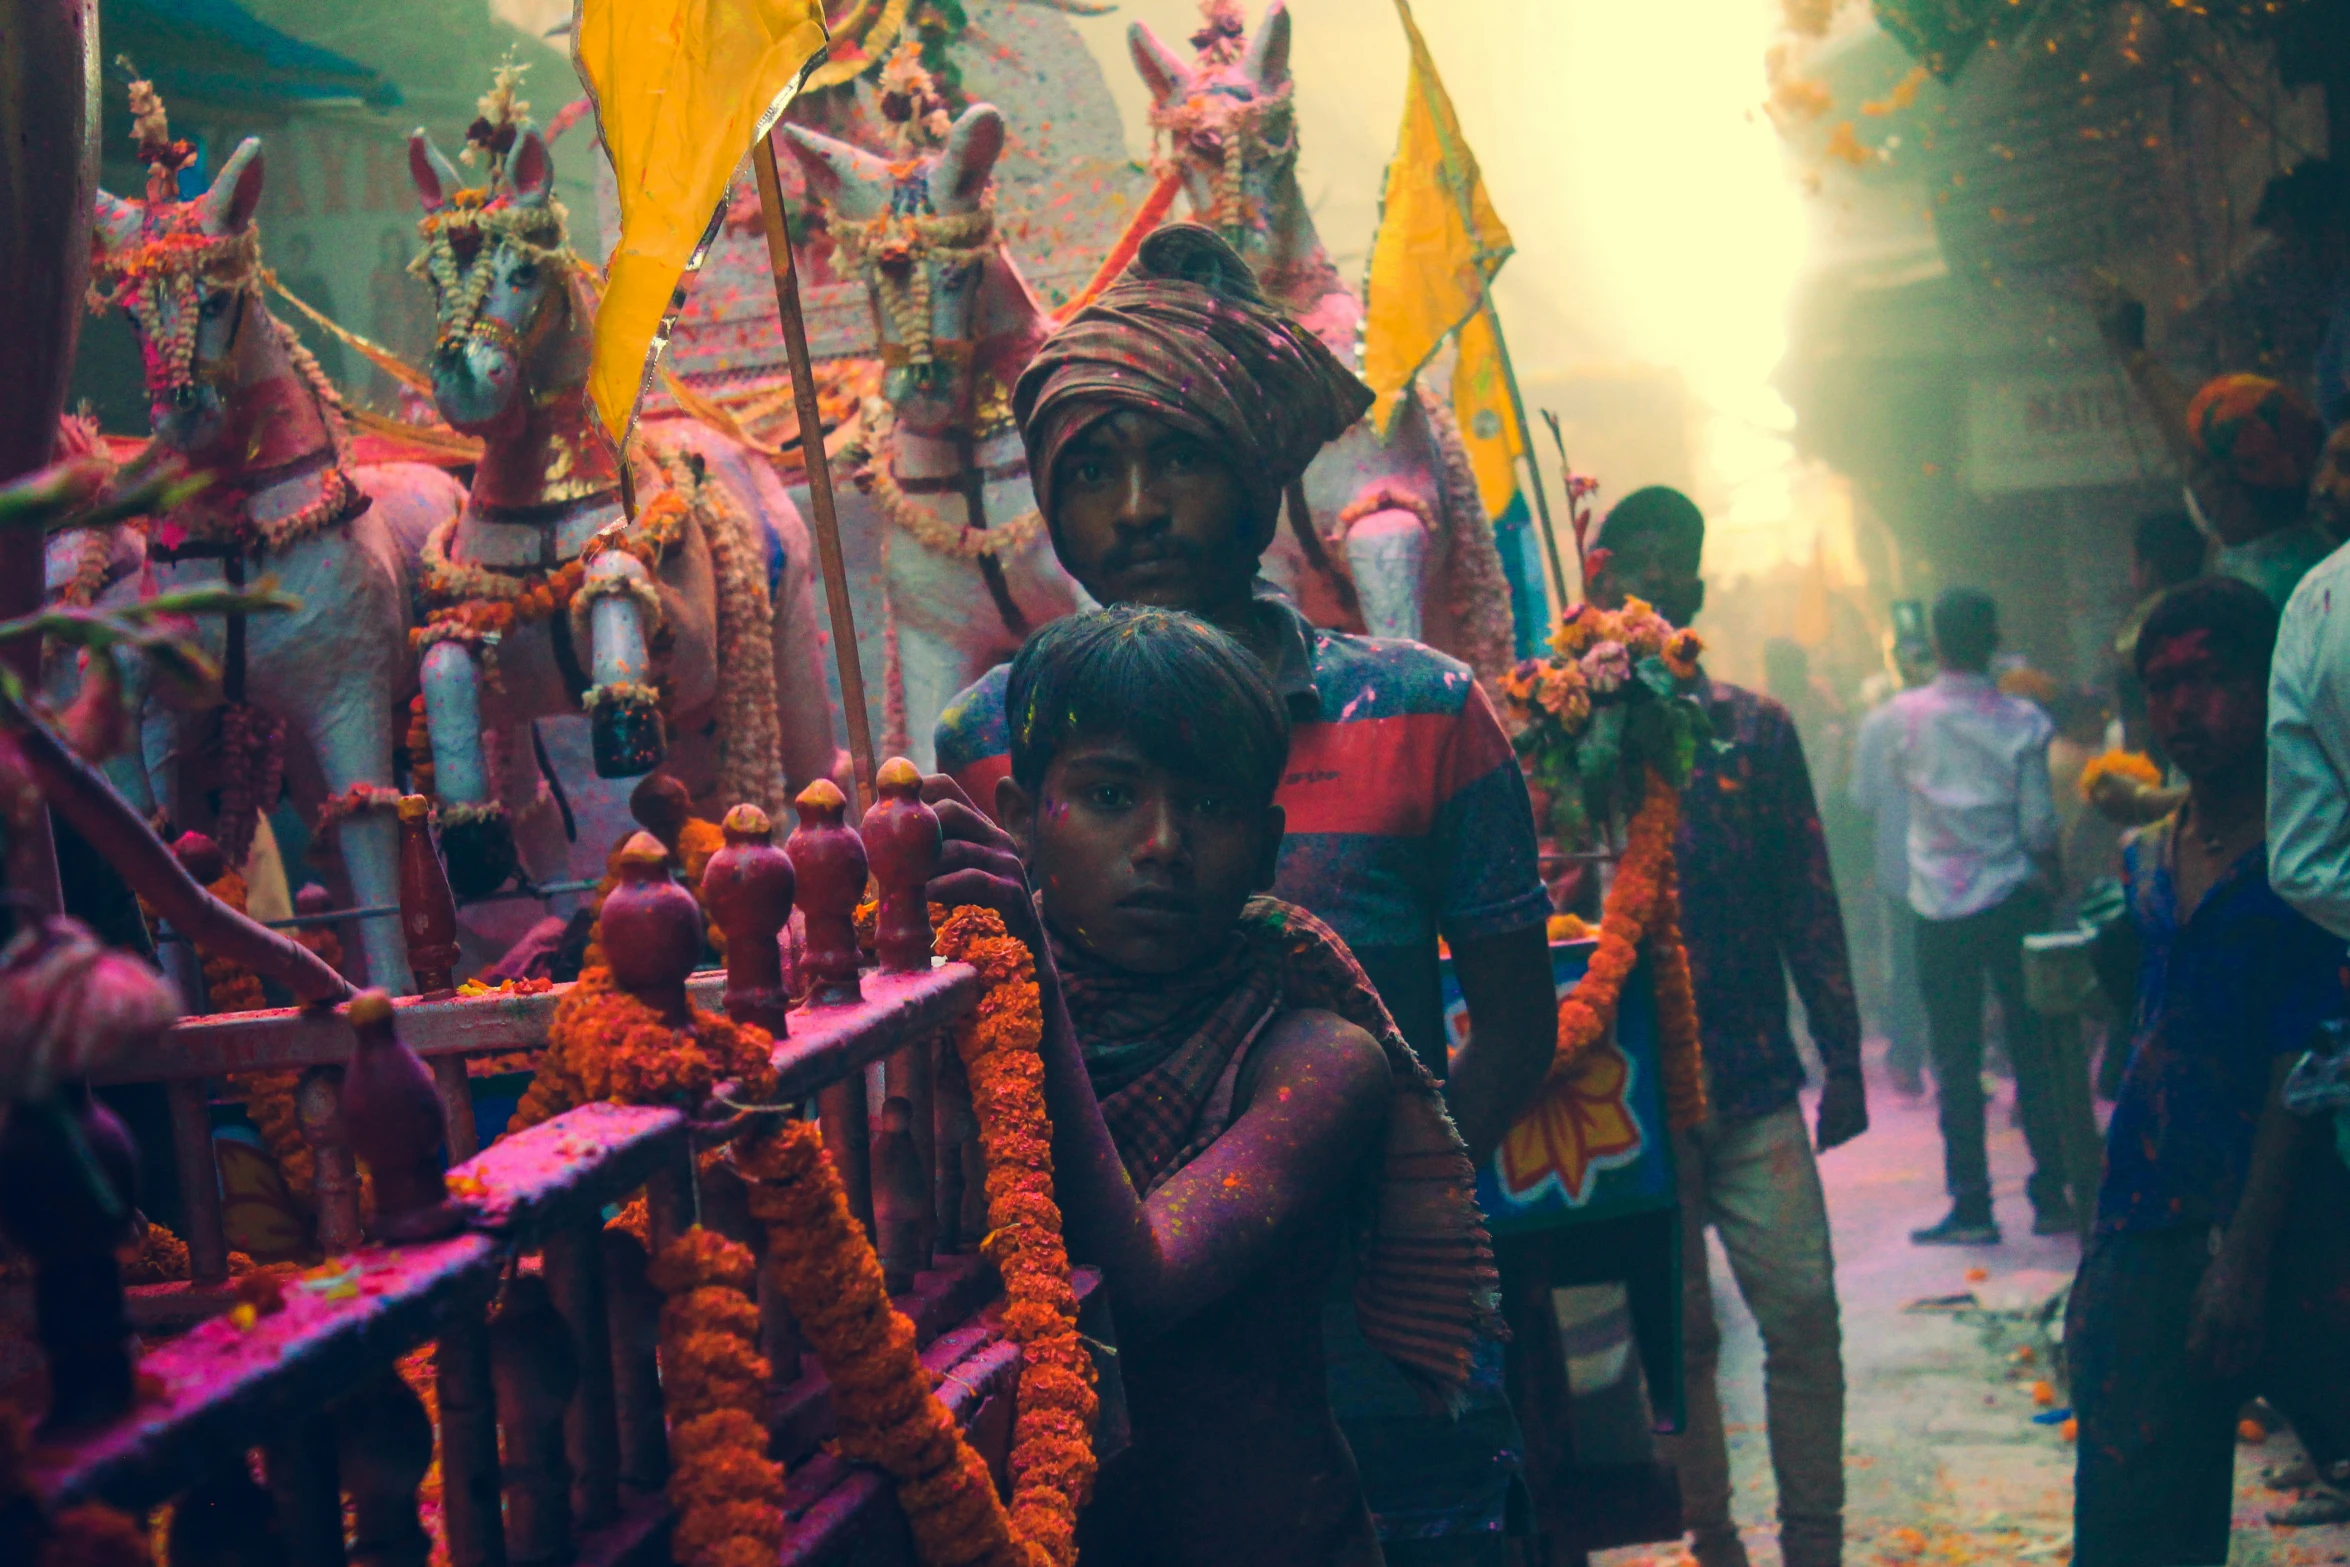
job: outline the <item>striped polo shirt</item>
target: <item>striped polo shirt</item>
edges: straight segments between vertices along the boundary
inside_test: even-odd
[[[1467,665],[1416,642],[1351,635],[1314,627],[1278,594],[1261,584],[1257,603],[1278,622],[1282,649],[1273,684],[1289,705],[1293,728],[1288,768],[1276,797],[1288,820],[1273,893],[1314,913],[1343,937],[1378,989],[1408,1041],[1440,1077],[1446,1070],[1436,937],[1462,943],[1543,924],[1548,913],[1528,792],[1506,734]],[[995,668],[947,705],[936,731],[938,764],[983,808],[992,808],[996,783],[1010,771],[1006,664]]]

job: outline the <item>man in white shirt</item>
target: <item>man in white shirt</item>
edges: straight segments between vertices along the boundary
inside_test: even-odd
[[[1952,1211],[1942,1222],[1911,1234],[1917,1244],[1996,1244],[2001,1237],[1994,1216],[1985,1145],[1985,1107],[1981,1084],[1984,983],[1998,993],[2026,1138],[2036,1166],[2028,1186],[2038,1235],[2073,1231],[2046,1049],[2024,995],[2021,940],[2046,920],[2058,831],[2046,758],[2054,726],[2036,705],[2000,693],[1987,672],[1998,641],[1996,604],[1980,590],[1953,587],[1935,601],[1931,623],[1940,672],[1929,685],[1893,699],[1892,769],[1909,795],[1909,902],[1918,917],[1917,967],[1927,1011]]]
[[[2269,875],[2272,888],[2302,915],[2337,935],[2350,936],[2350,685],[2342,673],[2350,670],[2350,552],[2338,550],[2303,577],[2285,607],[2271,664],[2268,715],[2267,803]]]

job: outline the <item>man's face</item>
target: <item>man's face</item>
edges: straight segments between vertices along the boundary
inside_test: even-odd
[[[1606,563],[1591,576],[1590,595],[1604,610],[1620,609],[1626,598],[1637,597],[1646,601],[1677,628],[1692,624],[1704,603],[1704,584],[1700,575],[1701,548],[1675,536],[1653,531],[1627,537],[1619,546],[1609,542]]]
[[[2200,628],[2165,640],[2150,652],[2142,674],[2149,724],[2160,747],[2192,781],[2249,765],[2260,766],[2265,755],[2265,681],[2217,656],[2209,645],[2209,631]]]
[[[1251,894],[1269,888],[1284,824],[1282,811],[1160,767],[1125,739],[1079,737],[1055,755],[1035,800],[1009,778],[999,785],[999,814],[1013,828],[1053,926],[1103,960],[1134,973],[1162,974],[1180,971],[1219,947]]]
[[[1247,595],[1264,543],[1246,518],[1241,488],[1223,455],[1206,442],[1147,413],[1125,409],[1088,427],[1058,455],[1053,481],[1056,541],[1062,565],[1101,603],[1133,603],[1207,614]]]

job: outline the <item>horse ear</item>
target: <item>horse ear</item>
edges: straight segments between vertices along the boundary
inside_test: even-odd
[[[96,191],[94,200],[95,216],[92,241],[99,251],[130,245],[138,239],[142,227],[144,210],[140,203],[120,198],[101,189]]]
[[[1289,59],[1292,34],[1290,16],[1281,0],[1273,0],[1248,46],[1244,66],[1251,79],[1265,90],[1277,89],[1289,80]]]
[[[450,193],[464,184],[457,169],[438,148],[424,128],[420,127],[409,136],[409,169],[421,206],[428,212],[438,211],[448,201]]]
[[[536,128],[528,128],[521,133],[508,160],[506,172],[517,204],[527,207],[545,207],[551,198],[554,178],[551,155],[543,136]]]
[[[1163,105],[1171,100],[1189,95],[1190,69],[1166,47],[1148,25],[1138,20],[1131,23],[1127,31],[1129,53],[1138,72],[1156,103]]]
[[[260,139],[250,136],[242,142],[221,169],[204,198],[204,227],[218,236],[243,232],[250,224],[262,196],[265,168]]]
[[[946,147],[932,174],[934,200],[943,193],[966,200],[975,198],[986,183],[1005,143],[1005,126],[1000,112],[990,104],[974,103],[953,124]]]
[[[810,192],[827,203],[839,205],[859,216],[878,207],[879,193],[889,188],[890,178],[885,162],[863,150],[785,120],[775,127],[803,169]]]

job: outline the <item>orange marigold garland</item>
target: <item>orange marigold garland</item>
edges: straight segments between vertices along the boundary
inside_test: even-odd
[[[1012,1521],[1015,1534],[1060,1567],[1075,1561],[1075,1516],[1090,1494],[1096,1468],[1091,1436],[1097,1405],[1093,1362],[1076,1328],[1077,1305],[1053,1187],[1050,1120],[1045,1109],[1041,1055],[1042,1011],[1033,955],[992,910],[969,906],[954,910],[939,931],[936,946],[941,955],[977,966],[989,985],[981,1004],[957,1029],[956,1043],[969,1081],[985,1162],[991,1232],[986,1246],[1006,1281],[1006,1330],[1022,1345],[1024,1357],[1011,1459]]]
[[[1009,1517],[985,1464],[936,1397],[917,1351],[913,1325],[890,1304],[878,1256],[849,1210],[845,1189],[823,1149],[817,1125],[795,1120],[737,1154],[751,1180],[751,1212],[767,1226],[769,1274],[831,1383],[843,1455],[880,1466],[894,1478],[922,1562],[1031,1567],[1031,1558],[1014,1544]]]
[[[763,1029],[696,1008],[689,1026],[671,1027],[650,1007],[619,988],[607,968],[589,968],[557,1006],[537,1075],[518,1106],[510,1130],[522,1130],[582,1104],[596,1101],[698,1108],[719,1083],[732,1080],[747,1103],[764,1102],[773,1089],[772,1037]]]
[[[756,1267],[749,1250],[697,1225],[672,1240],[656,1257],[649,1277],[665,1298],[659,1322],[659,1353],[670,1432],[671,1472],[667,1496],[677,1515],[670,1550],[679,1567],[774,1567],[784,1529],[782,1466],[765,1457],[768,1438],[761,1409],[769,1379],[769,1363],[757,1353],[759,1313],[749,1294]]]
[[[1583,1053],[1601,1040],[1617,1013],[1625,983],[1635,968],[1644,937],[1654,958],[1669,1125],[1676,1130],[1696,1125],[1706,1113],[1701,1054],[1686,951],[1680,939],[1673,845],[1679,814],[1679,794],[1661,774],[1649,773],[1642,803],[1628,827],[1626,848],[1605,902],[1597,946],[1584,975],[1560,1002],[1557,1050],[1546,1088],[1565,1083]]]
[[[938,952],[981,969],[989,989],[957,1032],[986,1160],[991,1234],[986,1245],[1006,1284],[1005,1329],[1024,1349],[1011,1460],[1012,1502],[1008,1511],[996,1495],[985,1464],[932,1393],[909,1322],[891,1306],[874,1250],[850,1215],[844,1190],[813,1125],[793,1122],[742,1153],[754,1214],[767,1224],[773,1278],[833,1385],[844,1454],[879,1465],[893,1476],[922,1561],[933,1566],[1070,1567],[1075,1558],[1075,1519],[1093,1489],[1095,1371],[1075,1324],[1076,1304],[1054,1194],[1040,1055],[1042,1016],[1033,956],[992,911],[966,907],[947,915],[939,931]]]

